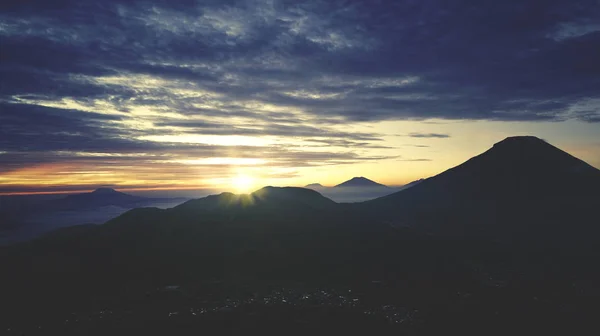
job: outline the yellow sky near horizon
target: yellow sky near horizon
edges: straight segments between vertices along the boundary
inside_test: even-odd
[[[0,87],[0,193],[89,191],[101,186],[124,190],[200,190],[247,191],[266,185],[299,186],[317,182],[330,187],[359,175],[393,187],[418,179],[433,176],[480,154],[508,136],[535,135],[596,167],[600,167],[600,97],[598,89],[597,62],[592,61],[600,26],[594,24],[593,10],[553,3],[534,5],[544,20],[534,20],[525,25],[489,25],[487,18],[501,18],[502,23],[523,15],[523,6],[509,6],[499,12],[496,6],[466,6],[479,14],[464,16],[466,7],[441,2],[434,6],[417,2],[372,1],[354,2],[317,1],[291,5],[285,1],[260,0],[231,3],[196,1],[184,6],[175,2],[120,4],[117,10],[99,11],[85,4],[63,8],[64,15],[27,6],[5,15],[0,12],[0,38],[7,41]]]
[[[558,122],[516,122],[431,120],[427,121],[386,121],[353,125],[352,130],[358,132],[374,132],[382,135],[383,141],[378,142],[384,148],[311,147],[308,141],[302,139],[253,136],[236,137],[226,136],[195,137],[188,134],[178,137],[174,134],[169,138],[155,138],[150,141],[177,143],[194,143],[227,146],[252,145],[244,150],[232,150],[228,156],[175,158],[156,160],[153,164],[153,157],[140,163],[134,160],[139,157],[132,153],[133,161],[119,161],[128,156],[102,154],[99,160],[89,153],[82,154],[82,160],[60,162],[35,165],[0,173],[0,187],[27,187],[30,192],[66,190],[90,190],[96,186],[109,185],[125,190],[162,189],[205,189],[244,192],[267,185],[284,186],[303,186],[310,183],[320,183],[327,186],[335,185],[356,176],[363,176],[387,185],[402,185],[417,179],[432,176],[459,164],[488,149],[495,143],[509,136],[520,135],[535,135],[596,167],[600,167],[600,128],[594,124],[574,121]],[[294,146],[298,148],[309,148],[311,152],[357,152],[357,159],[338,162],[333,160],[312,164],[307,160],[292,158],[289,162],[271,157],[257,157],[250,147],[255,146]],[[292,165],[302,161],[303,165],[297,166]],[[365,156],[373,159],[361,160]]]

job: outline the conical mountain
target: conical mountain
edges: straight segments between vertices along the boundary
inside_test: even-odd
[[[367,178],[360,176],[362,177],[355,177],[349,180],[339,184],[335,186],[336,188],[341,187],[388,187],[384,185],[371,180]]]
[[[134,204],[148,200],[148,198],[131,195],[117,191],[111,188],[99,188],[91,192],[75,194],[67,196],[64,198],[51,201],[46,203],[45,206],[50,210],[79,210],[89,208],[93,208],[112,205],[117,206],[122,206]]]
[[[597,194],[600,187],[600,171],[584,162],[536,137],[508,137],[482,154],[472,158],[464,163],[407,189],[364,204],[378,216],[392,221],[395,225],[416,227],[430,232],[454,235],[492,235],[504,239],[530,237],[534,235],[555,238],[563,232],[588,231],[597,229],[589,225],[592,215],[600,204]]]
[[[355,177],[332,187],[326,187],[316,183],[307,185],[306,188],[312,189],[322,193],[327,197],[337,202],[344,203],[353,203],[373,199],[387,195],[395,191],[393,189],[364,177]]]
[[[91,194],[95,194],[98,195],[102,194],[103,195],[107,195],[124,194],[120,192],[119,192],[114,189],[105,187],[100,187],[102,188],[98,188],[91,192]]]
[[[305,185],[304,188],[325,188],[322,184],[318,183],[312,183]]]

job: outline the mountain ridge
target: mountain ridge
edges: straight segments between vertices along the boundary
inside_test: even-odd
[[[562,223],[577,222],[580,230],[594,232],[596,228],[586,225],[598,202],[593,196],[600,186],[600,171],[580,160],[538,138],[530,137],[510,137],[499,142],[486,151],[460,164],[405,190],[367,202],[363,205],[380,218],[390,220],[398,225],[419,228],[432,233],[455,235],[466,234],[500,237],[504,240],[511,240],[511,235],[516,238],[537,235],[558,242],[561,237]],[[577,235],[572,231],[574,240]]]
[[[118,206],[144,202],[152,199],[150,198],[131,195],[123,193],[111,188],[98,188],[91,192],[68,195],[64,198],[51,201],[46,205],[56,210],[65,210],[86,208],[95,207],[114,205]]]
[[[354,203],[376,198],[392,193],[394,189],[361,176],[362,177],[356,177],[331,187],[324,186],[319,183],[312,183],[305,186],[307,188],[315,190],[321,193],[327,197],[337,202],[346,203]]]
[[[318,183],[311,183],[304,186],[306,188],[325,188],[322,184]]]
[[[58,312],[60,327],[77,312],[90,316],[89,311],[113,311],[117,327],[129,319],[118,311],[139,313],[143,321],[148,320],[148,306],[155,302],[158,320],[169,312],[185,312],[198,302],[213,302],[221,295],[224,303],[209,314],[181,314],[167,321],[196,321],[201,316],[243,316],[255,322],[258,304],[272,305],[273,301],[261,299],[260,288],[273,287],[284,305],[273,305],[277,311],[288,309],[292,302],[308,303],[313,313],[317,301],[326,305],[347,302],[346,309],[362,304],[360,293],[367,293],[365,302],[382,297],[375,303],[387,314],[391,306],[417,307],[421,314],[405,315],[409,334],[425,325],[424,334],[441,334],[456,323],[470,327],[479,320],[482,332],[490,329],[490,321],[496,326],[512,325],[521,328],[524,320],[536,331],[547,322],[550,311],[554,320],[578,321],[595,307],[594,284],[599,283],[595,266],[600,258],[594,219],[598,209],[597,199],[585,199],[597,186],[597,170],[582,169],[582,163],[545,145],[515,142],[501,144],[451,169],[394,194],[368,202],[356,203],[335,203],[314,190],[291,187],[266,187],[245,195],[224,193],[190,201],[171,209],[137,208],[101,225],[59,231],[32,242],[6,248],[0,259],[12,276],[0,278],[1,305],[9,315],[23,316],[24,326]],[[234,292],[248,293],[253,305],[240,307],[249,315],[240,315],[231,305]],[[305,288],[317,288],[316,295],[305,296]],[[181,291],[165,292],[171,285],[181,286]],[[111,319],[112,314],[101,314],[102,320]],[[560,180],[549,186],[548,178]],[[360,307],[359,314],[373,309]],[[539,315],[533,322],[531,311]],[[556,195],[548,191],[557,186]],[[414,315],[418,324],[410,324]],[[439,331],[429,333],[427,327]]]

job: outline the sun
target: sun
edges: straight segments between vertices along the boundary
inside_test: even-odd
[[[254,183],[254,179],[251,177],[247,175],[238,175],[232,179],[232,187],[239,193],[245,193],[249,192],[252,187]]]

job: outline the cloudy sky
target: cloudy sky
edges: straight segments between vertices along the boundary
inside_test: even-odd
[[[0,3],[0,192],[87,190],[101,185],[125,188],[184,189],[194,188],[233,189],[240,185],[302,185],[318,181],[328,186],[356,176],[366,176],[386,184],[399,185],[440,172],[463,161],[510,135],[534,134],[600,168],[600,3],[596,1],[442,1],[418,0],[394,1],[312,1],[243,0],[172,1],[5,0]]]

